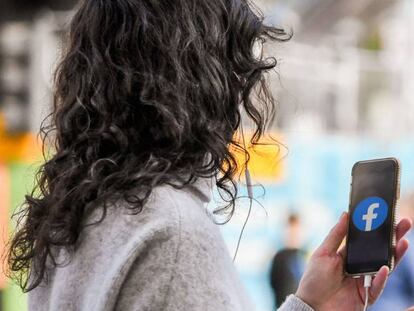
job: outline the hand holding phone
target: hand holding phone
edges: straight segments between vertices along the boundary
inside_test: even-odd
[[[347,235],[355,207],[365,198],[359,199],[354,191],[354,204],[350,204],[350,213],[344,213],[338,222],[331,230],[325,239],[312,256],[296,293],[297,296],[316,310],[320,311],[331,310],[339,311],[358,310],[363,310],[365,291],[362,278],[344,277],[344,270],[347,271],[347,261],[349,257],[346,250],[349,244],[343,247],[339,246]],[[376,259],[380,258],[381,263],[386,263],[378,269],[378,260],[369,261],[369,265],[364,263],[359,273],[371,273],[376,275],[369,290],[369,304],[373,303],[379,296],[386,282],[389,271],[390,255],[394,255],[394,266],[401,259],[408,247],[408,241],[403,237],[411,227],[411,221],[405,218],[401,220],[394,230],[388,232],[395,232],[395,250],[388,253],[388,237],[381,244],[376,246],[382,249],[385,244],[386,252],[379,252],[382,257],[375,255]],[[368,206],[363,214],[371,216],[361,217],[361,223],[365,219],[365,226],[357,225],[365,230],[375,231],[387,222],[388,216],[383,220],[372,214],[378,214],[378,207],[374,208],[380,202],[365,202]],[[355,188],[357,183],[352,185],[353,189],[361,189],[359,186]],[[368,209],[371,204],[375,204],[369,213]]]

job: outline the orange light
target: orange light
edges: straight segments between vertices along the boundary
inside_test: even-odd
[[[0,162],[5,163],[15,161],[28,162],[32,162],[41,159],[42,151],[41,143],[34,134],[30,133],[25,133],[13,135],[6,134],[6,130],[5,121],[3,116],[0,112]]]
[[[251,145],[250,140],[253,134],[251,133],[245,135],[245,139],[250,158],[248,166],[251,175],[254,180],[266,183],[275,183],[283,180],[285,171],[284,168],[284,157],[286,154],[286,148],[281,142],[280,136],[276,134],[272,134],[269,136],[263,137],[257,145]],[[238,174],[243,173],[243,169],[245,160],[245,155],[243,151],[235,148],[236,147],[231,147],[231,153],[235,156],[239,169],[240,167]],[[236,141],[242,142],[241,138],[237,136]],[[241,142],[240,145],[244,145]]]

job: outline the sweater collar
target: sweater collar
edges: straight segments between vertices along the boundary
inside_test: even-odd
[[[193,193],[204,202],[210,202],[212,198],[212,191],[215,179],[215,177],[208,177],[210,178],[204,177],[199,177],[194,183],[188,186]]]

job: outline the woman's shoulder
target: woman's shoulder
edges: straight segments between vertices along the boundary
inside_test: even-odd
[[[211,189],[202,181],[192,186],[180,189],[165,185],[154,188],[148,200],[138,213],[131,204],[121,200],[107,206],[105,213],[103,208],[98,208],[87,221],[89,225],[101,219],[101,221],[95,225],[86,226],[81,235],[79,243],[80,249],[101,251],[103,249],[118,252],[122,249],[139,249],[140,245],[160,241],[169,241],[170,248],[176,248],[179,238],[185,237],[197,244],[200,240],[221,238],[218,227],[208,211],[206,204],[209,200],[208,193]]]
[[[145,234],[145,231],[158,232],[163,232],[166,234],[174,235],[183,230],[194,230],[200,227],[215,225],[211,214],[207,208],[207,203],[210,199],[207,193],[210,189],[203,189],[203,184],[197,183],[196,184],[180,189],[167,185],[159,186],[153,189],[145,205],[137,212],[130,204],[122,200],[111,206],[108,211],[107,220],[113,226],[118,226],[120,230],[128,231],[130,236],[134,233],[141,234]]]
[[[155,192],[153,199],[149,201],[147,212],[143,211],[143,215],[149,214],[153,217],[161,219],[164,227],[168,233],[164,235],[165,239],[157,242],[153,240],[148,244],[156,247],[148,247],[148,251],[144,253],[140,251],[123,284],[123,290],[118,301],[119,310],[129,310],[127,306],[136,305],[147,307],[147,301],[156,301],[157,309],[164,310],[251,310],[250,303],[244,296],[244,291],[232,264],[231,259],[218,227],[209,216],[204,201],[201,196],[185,189],[175,189],[171,187],[163,187]],[[154,280],[150,285],[145,281],[146,275]],[[147,300],[143,297],[148,295],[152,298]],[[169,209],[168,214],[163,209]]]
[[[190,191],[165,186],[155,188],[151,197],[139,213],[135,213],[126,203],[121,201],[107,206],[105,215],[102,208],[98,208],[87,220],[87,226],[82,230],[78,243],[69,263],[63,267],[57,268],[51,286],[60,300],[59,305],[66,303],[73,305],[82,302],[73,300],[72,297],[81,297],[85,305],[94,305],[98,302],[105,304],[96,309],[107,310],[108,306],[115,306],[116,302],[133,299],[140,299],[139,303],[145,306],[159,305],[161,310],[168,291],[172,280],[176,277],[176,272],[187,273],[190,269],[189,264],[196,264],[199,258],[212,258],[208,254],[217,250],[216,244],[222,251],[221,242],[213,239],[220,238],[218,229],[204,211],[204,202]],[[66,297],[71,297],[71,301],[65,301]],[[80,307],[74,305],[74,310]],[[94,224],[98,220],[102,220]]]

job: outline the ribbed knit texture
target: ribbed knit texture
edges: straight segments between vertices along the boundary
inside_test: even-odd
[[[300,299],[294,295],[292,294],[293,295],[289,295],[284,303],[278,310],[279,311],[292,311],[290,310],[299,311],[316,311]]]

